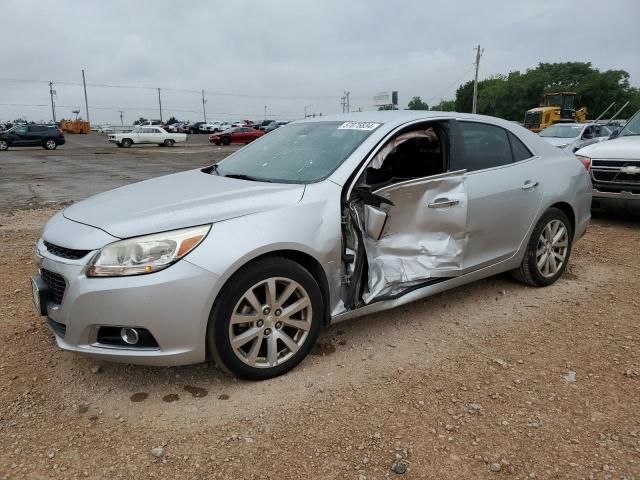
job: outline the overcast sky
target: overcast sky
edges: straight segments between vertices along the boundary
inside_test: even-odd
[[[7,104],[49,105],[48,83],[6,81],[11,78],[47,82],[81,82],[84,67],[88,83],[206,91],[208,119],[233,120],[263,117],[265,104],[269,118],[293,119],[302,117],[305,104],[309,113],[334,113],[343,111],[339,100],[345,90],[351,91],[351,109],[373,110],[373,95],[384,90],[398,90],[401,107],[415,94],[430,104],[453,97],[459,84],[473,78],[474,47],[479,43],[484,49],[479,78],[535,66],[538,62],[591,61],[598,69],[624,69],[630,73],[632,85],[640,85],[640,35],[637,23],[640,18],[640,2],[633,0],[440,1],[416,0],[287,0],[253,1],[245,0],[189,1],[43,1],[3,0],[0,27],[3,39],[0,56],[0,120],[12,120],[20,115],[36,121],[51,119],[51,106],[12,106]],[[95,123],[120,123],[118,110],[123,109],[125,125],[140,116],[159,118],[156,89],[111,88],[88,85],[91,120]],[[162,90],[163,116],[196,121],[203,119],[200,94]],[[74,106],[84,110],[82,86],[56,84],[57,117],[71,118]]]

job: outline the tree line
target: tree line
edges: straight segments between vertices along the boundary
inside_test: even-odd
[[[515,71],[490,77],[478,83],[478,94],[477,113],[521,122],[526,111],[539,105],[541,95],[546,92],[563,91],[577,92],[576,108],[587,107],[588,118],[594,119],[608,107],[612,102],[616,103],[615,109],[620,108],[627,101],[631,102],[621,114],[621,118],[628,118],[636,111],[640,109],[640,89],[630,85],[628,72],[621,70],[600,71],[589,62],[566,62],[562,63],[540,63],[536,68],[528,69],[524,72]],[[468,81],[457,88],[455,99],[442,101],[432,106],[430,110],[467,112],[471,112],[473,92],[473,81]],[[424,110],[430,108],[420,97],[413,97],[407,108],[411,110]],[[605,118],[614,113],[613,109],[608,112]]]

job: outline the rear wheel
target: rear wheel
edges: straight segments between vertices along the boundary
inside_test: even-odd
[[[48,150],[54,150],[57,148],[57,144],[55,140],[51,139],[48,139],[44,142],[43,147],[44,148]]]
[[[283,374],[297,365],[310,351],[319,333],[324,309],[322,296],[315,278],[302,266],[286,258],[273,257],[256,261],[244,267],[234,275],[220,293],[210,315],[207,338],[207,350],[217,364],[232,374],[242,378],[258,380],[271,378]]]
[[[0,140],[0,151],[7,151],[9,146],[7,141],[5,140]]]
[[[512,274],[516,280],[534,286],[548,286],[555,282],[562,274],[566,268],[570,257],[573,235],[571,224],[565,213],[557,208],[551,208],[542,216],[534,229],[526,250],[525,255],[519,268],[513,271]]]
[[[126,138],[121,141],[121,143],[122,147],[126,148],[130,148],[131,147],[133,143],[131,139]]]
[[[166,139],[165,141],[164,139],[163,145],[166,147],[172,147],[174,144],[175,143],[174,140],[170,139]]]

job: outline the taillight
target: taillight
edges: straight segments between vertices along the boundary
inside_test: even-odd
[[[576,158],[580,161],[587,171],[588,172],[592,171],[591,170],[591,159],[588,157],[577,155],[576,154]]]

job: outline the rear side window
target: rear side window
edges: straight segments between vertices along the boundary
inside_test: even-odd
[[[533,156],[527,147],[513,134],[509,132],[508,135],[511,145],[513,156],[513,161],[516,162],[530,158]]]
[[[47,130],[47,127],[45,126],[32,125],[34,126],[29,126],[29,131],[32,132],[43,132]]]
[[[512,156],[511,147],[506,130],[495,126],[481,123],[469,122],[459,122],[464,146],[464,158],[461,167],[469,171],[481,170],[506,165],[512,163]]]

